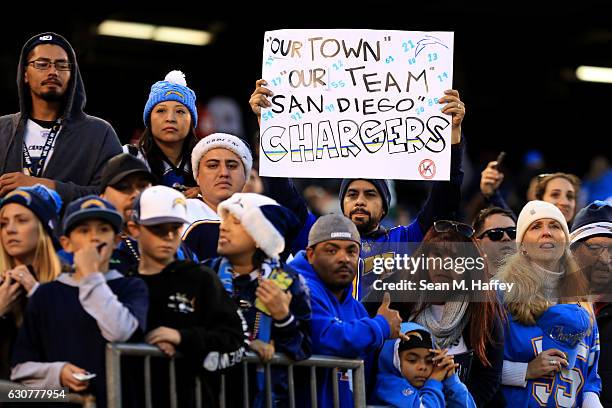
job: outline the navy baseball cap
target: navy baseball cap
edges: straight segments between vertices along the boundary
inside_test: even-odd
[[[574,367],[578,353],[579,345],[590,332],[591,328],[590,316],[587,310],[579,304],[557,304],[549,308],[541,315],[536,324],[543,331],[542,350],[557,349],[565,353],[569,364],[566,368],[570,370]]]
[[[84,221],[91,219],[100,219],[108,222],[117,234],[122,230],[123,220],[121,215],[111,203],[95,195],[89,195],[78,199],[70,203],[67,208],[62,221],[63,236],[67,236],[70,232],[74,228]]]

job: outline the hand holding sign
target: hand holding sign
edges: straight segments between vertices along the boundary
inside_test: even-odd
[[[263,86],[268,84],[264,79],[260,79],[256,81],[256,87],[250,98],[249,103],[253,112],[259,119],[261,116],[261,108],[268,108],[272,106],[270,102],[267,98],[267,96],[273,96],[273,93],[267,88]]]
[[[438,103],[447,103],[440,112],[452,115],[452,121],[451,144],[456,144],[460,143],[461,131],[461,124],[465,115],[465,104],[460,99],[458,90],[451,89],[445,91],[445,96],[439,99]]]

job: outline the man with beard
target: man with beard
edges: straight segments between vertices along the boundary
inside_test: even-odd
[[[612,206],[604,201],[595,201],[579,211],[574,220],[570,237],[571,241],[570,248],[590,285],[590,291],[595,297],[595,313],[599,330],[601,354],[599,360],[598,372],[604,385],[612,383],[612,305],[610,301],[612,297]],[[604,386],[600,396],[600,400],[603,406],[612,406],[612,390]]]
[[[387,229],[380,225],[389,210],[390,200],[390,191],[386,180],[378,179],[343,179],[340,189],[339,198],[342,211],[358,228],[362,241],[360,257],[363,261],[359,269],[354,282],[353,296],[361,300],[369,293],[374,281],[381,277],[373,272],[374,258],[409,252],[406,243],[417,243],[422,241],[424,235],[437,219],[456,219],[461,197],[460,190],[463,179],[461,164],[463,152],[461,125],[465,115],[465,105],[461,100],[458,90],[448,89],[437,102],[444,105],[441,109],[442,113],[451,116],[451,148],[450,181],[433,181],[428,199],[414,221],[409,225]],[[272,106],[268,98],[272,96],[272,91],[264,86],[268,83],[263,79],[256,81],[256,87],[249,102],[254,114],[261,120],[261,109]],[[367,301],[381,301],[372,298]]]
[[[111,157],[122,152],[121,145],[112,127],[104,120],[85,114],[83,110],[86,99],[84,87],[73,48],[66,39],[56,33],[40,33],[28,40],[22,48],[18,69],[17,80],[21,112],[0,117],[0,198],[20,186],[30,186],[39,183],[58,191],[65,204],[81,196],[98,193],[102,168]]]
[[[506,257],[515,253],[516,249],[515,239],[516,237],[516,224],[513,213],[511,211],[498,207],[489,207],[480,211],[473,222],[474,235],[487,260],[490,277],[494,276]]]
[[[357,272],[361,240],[356,227],[348,218],[338,214],[330,214],[319,218],[312,227],[309,233],[307,250],[299,252],[289,265],[298,271],[305,279],[310,290],[312,313],[312,354],[328,355],[349,358],[359,358],[365,360],[366,384],[370,376],[375,352],[380,349],[386,339],[400,337],[401,318],[398,311],[389,308],[390,299],[387,293],[375,317],[369,318],[364,306],[351,296],[351,284]],[[318,376],[318,407],[333,407],[332,381],[339,381],[339,389],[340,406],[353,406],[349,374],[343,371],[338,378],[332,377],[332,371],[327,369],[324,375]]]
[[[388,213],[391,197],[387,181],[380,179],[344,179],[340,187],[339,198],[342,211],[357,227],[362,239],[361,256],[363,263],[355,279],[353,296],[361,300],[369,293],[374,281],[381,277],[372,272],[373,259],[380,256],[386,256],[409,251],[406,247],[406,243],[417,243],[422,241],[423,237],[437,219],[456,219],[459,205],[461,199],[460,190],[463,178],[461,164],[463,149],[461,126],[465,113],[465,106],[456,90],[447,90],[439,100],[439,104],[447,104],[441,109],[442,113],[452,116],[451,145],[451,160],[450,181],[439,181],[433,182],[427,201],[413,222],[406,226],[399,226],[389,229],[382,227],[381,222]]]

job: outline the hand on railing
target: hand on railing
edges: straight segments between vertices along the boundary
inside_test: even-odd
[[[273,358],[275,353],[274,342],[267,343],[260,340],[253,340],[250,344],[250,348],[257,353],[263,363],[269,362]]]

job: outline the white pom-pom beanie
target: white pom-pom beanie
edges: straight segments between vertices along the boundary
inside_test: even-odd
[[[520,212],[517,222],[517,229],[516,242],[520,244],[523,241],[524,235],[531,224],[536,221],[543,219],[552,219],[558,221],[564,232],[567,241],[569,244],[569,230],[565,218],[559,209],[554,205],[544,201],[534,200],[527,203]]]
[[[221,133],[214,133],[201,139],[194,147],[191,155],[193,174],[195,180],[197,180],[200,161],[207,152],[212,149],[221,148],[229,150],[236,154],[240,159],[242,161],[245,172],[245,179],[248,180],[252,167],[253,161],[250,147],[247,142],[240,138],[229,134]]]
[[[144,108],[143,119],[145,126],[150,127],[150,115],[155,105],[162,102],[169,101],[175,101],[183,104],[190,111],[193,126],[197,127],[198,119],[196,105],[196,95],[191,89],[187,87],[185,76],[181,71],[175,70],[168,73],[163,81],[156,82],[151,88],[148,100]]]
[[[274,200],[265,196],[253,193],[235,193],[228,199],[219,204],[217,211],[222,221],[229,213],[239,220],[246,231],[256,243],[256,247],[260,249],[269,257],[277,260],[285,248],[286,241],[291,239],[299,229],[299,220],[290,210],[280,205]]]

